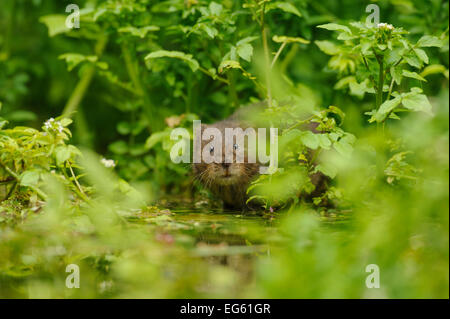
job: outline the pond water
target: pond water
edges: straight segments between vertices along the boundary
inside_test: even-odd
[[[249,271],[253,262],[258,256],[270,256],[272,249],[282,249],[287,239],[286,235],[280,229],[280,222],[287,213],[276,213],[227,211],[219,208],[195,208],[187,206],[176,205],[165,205],[171,209],[159,209],[155,207],[143,212],[128,217],[129,223],[142,225],[149,227],[154,231],[156,240],[171,245],[176,245],[185,247],[191,256],[203,259],[226,266],[230,266],[241,272]],[[331,213],[324,216],[317,213],[324,231],[341,232],[348,224],[348,215]]]

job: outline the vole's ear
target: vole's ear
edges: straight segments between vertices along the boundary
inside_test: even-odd
[[[255,127],[256,126],[252,124],[254,123],[250,123],[249,121],[243,120],[244,121],[240,121],[239,126],[243,129],[245,130],[246,129],[251,127]]]

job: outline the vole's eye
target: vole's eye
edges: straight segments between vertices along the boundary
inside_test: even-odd
[[[238,148],[239,148],[237,144],[234,144],[233,147],[234,150],[238,150]]]
[[[213,154],[214,152],[214,146],[210,146],[210,154]]]

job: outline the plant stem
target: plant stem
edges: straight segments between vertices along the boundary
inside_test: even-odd
[[[217,75],[215,75],[208,71],[208,70],[201,66],[199,66],[199,70],[205,74],[211,77],[211,78],[219,80],[219,81],[224,83],[228,85],[231,83],[227,80]]]
[[[378,110],[380,106],[383,102],[383,96],[384,76],[384,56],[376,56],[379,64],[379,73],[378,86],[376,100],[376,109]]]
[[[384,126],[384,122],[380,128],[380,122],[377,122],[377,135],[381,144],[377,149],[376,156],[376,165],[379,177],[384,178],[384,170],[385,162],[384,155],[385,149]],[[379,72],[378,85],[376,97],[376,110],[380,110],[379,109],[383,102],[383,89],[385,76],[384,69],[384,56],[377,55],[374,51],[374,53],[379,65]]]
[[[86,202],[89,202],[89,200],[86,196],[82,191],[75,177],[72,170],[71,170],[73,178],[73,180],[75,184],[74,190],[75,192],[78,196],[79,197]],[[65,167],[61,167],[60,171],[61,170],[65,178],[70,182],[70,180],[71,180],[66,171],[66,169]],[[78,187],[79,186],[79,190]]]
[[[187,97],[185,105],[185,113],[189,113],[191,112],[191,108],[193,96],[193,72],[189,72],[187,78],[188,76],[187,83]]]
[[[287,131],[288,132],[293,129],[303,124],[308,122],[313,119],[314,116],[312,116],[307,119],[303,120],[299,120],[298,122],[284,130],[283,129],[283,133],[284,135]]]
[[[229,96],[230,101],[231,99],[231,103],[235,108],[239,107],[239,98],[237,94],[235,83],[235,75],[232,69],[227,74],[228,79],[230,84],[228,88]]]
[[[267,39],[267,35],[264,18],[265,6],[265,2],[264,4],[261,13],[261,29],[263,46],[264,50],[264,54],[266,70],[266,81],[267,91],[268,105],[270,109],[272,106],[272,102],[271,81],[271,72],[269,50]]]
[[[83,74],[72,93],[67,102],[62,113],[63,117],[71,117],[78,107],[85,95],[89,87],[95,73],[96,69],[96,65],[89,65]],[[95,53],[97,57],[101,56],[106,46],[108,39],[106,35],[101,35],[97,41],[95,49]]]
[[[394,79],[392,78],[390,85],[388,94],[386,100],[387,101],[389,101],[391,96],[394,83]],[[393,111],[392,109],[387,115],[385,118],[382,122],[382,131],[384,137],[385,122],[389,117]]]
[[[411,47],[411,48],[392,66],[395,68],[397,66],[403,61],[404,57],[405,56],[407,55],[416,48],[416,45],[412,46]],[[385,77],[387,73],[389,69],[386,69],[385,73]]]
[[[294,59],[299,48],[299,46],[297,45],[292,45],[282,61],[281,63],[280,61],[280,73],[283,74],[286,72],[287,67],[292,61]]]
[[[366,58],[363,54],[361,54],[364,64],[368,72],[370,73],[370,69]],[[378,91],[377,83],[376,82],[372,75],[369,75],[369,79],[372,81],[374,86],[377,91]]]
[[[283,42],[276,54],[272,61],[271,66],[271,68],[273,68],[278,58],[285,46],[286,46],[287,42]]]
[[[48,197],[45,193],[38,188],[34,186],[29,185],[25,187],[27,187],[34,191],[42,200],[46,201]],[[6,165],[0,164],[19,184],[20,182],[20,177],[13,171],[8,167]]]
[[[370,69],[368,65],[368,63],[366,57],[362,54],[361,53],[363,60],[364,64],[367,70],[370,71]]]
[[[67,162],[68,165],[75,184],[79,190],[81,194],[83,194],[85,197],[86,195],[82,189],[82,188],[78,181],[71,165],[70,162]]]
[[[16,10],[16,1],[12,0],[9,3],[10,7],[6,9],[9,9],[10,15],[6,29],[4,45],[4,58],[8,59],[11,53],[12,34],[15,27],[15,23],[17,15]]]
[[[123,42],[121,47],[123,56],[128,74],[138,94],[142,97],[144,101],[144,105],[143,110],[148,122],[148,129],[153,132],[158,131],[162,129],[163,125],[162,121],[160,121],[158,113],[145,90],[140,77],[138,65],[136,60],[131,53],[129,45],[127,42]]]
[[[392,78],[389,89],[388,94],[386,100],[387,102],[390,98],[392,93],[394,82],[394,78]]]
[[[18,183],[16,180],[13,185],[13,187],[12,185],[8,193],[5,198],[5,199],[9,199],[10,197],[14,192],[18,184]]]

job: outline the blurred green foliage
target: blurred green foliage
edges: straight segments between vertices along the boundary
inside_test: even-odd
[[[327,298],[448,298],[449,241],[448,171],[448,66],[448,1],[379,0],[381,25],[366,26],[366,1],[296,0],[289,1],[113,0],[76,1],[81,10],[79,29],[68,29],[65,23],[70,13],[65,8],[73,1],[3,0],[0,4],[0,298],[72,297],[76,298],[119,297],[181,298],[186,297]],[[174,127],[191,127],[194,118],[209,123],[224,118],[251,102],[268,101],[264,115],[270,124],[280,128],[280,172],[257,179],[248,191],[265,204],[259,215],[223,212],[200,188],[192,186],[189,167],[170,162],[170,131]],[[331,179],[326,193],[305,201],[300,195],[314,191],[310,176],[320,171]],[[365,284],[368,264],[378,264],[381,274],[381,288],[369,290]],[[80,265],[81,288],[69,289],[65,284],[68,264]],[[318,124],[319,135],[303,129],[303,125]],[[333,203],[333,208],[320,207],[322,203]]]

